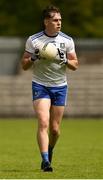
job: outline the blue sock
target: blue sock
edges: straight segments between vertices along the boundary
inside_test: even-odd
[[[44,162],[45,162],[49,161],[48,156],[48,152],[42,152],[41,155]]]

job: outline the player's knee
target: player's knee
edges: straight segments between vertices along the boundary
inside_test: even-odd
[[[48,122],[44,121],[42,121],[39,125],[39,129],[41,130],[48,129]]]
[[[52,130],[52,134],[53,136],[57,136],[57,138],[60,134],[60,130],[55,128],[53,129]]]

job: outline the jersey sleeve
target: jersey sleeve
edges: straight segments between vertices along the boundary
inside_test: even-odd
[[[72,39],[68,42],[67,49],[67,53],[70,53],[75,52],[75,45],[73,39],[71,38]]]
[[[26,42],[25,47],[25,51],[32,53],[34,53],[34,48],[32,42],[31,37],[29,37]]]

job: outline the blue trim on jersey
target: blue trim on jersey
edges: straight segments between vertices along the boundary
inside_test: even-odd
[[[71,37],[60,31],[59,34],[64,37],[70,40],[73,39]]]
[[[57,106],[64,106],[66,105],[67,93],[67,85],[56,87],[47,87],[43,85],[36,83],[32,81],[32,97],[33,101],[41,98],[46,98],[51,100],[51,104]]]
[[[44,32],[42,31],[40,32],[35,34],[31,36],[31,39],[32,41],[42,36],[43,34],[44,36]]]

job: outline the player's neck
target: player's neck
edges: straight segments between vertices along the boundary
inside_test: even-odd
[[[52,37],[53,37],[57,36],[59,32],[51,32],[45,29],[44,32],[47,36]]]

